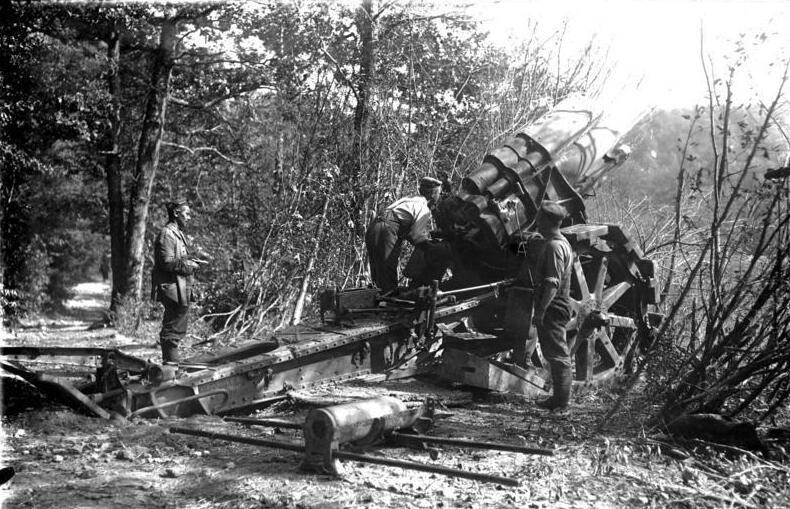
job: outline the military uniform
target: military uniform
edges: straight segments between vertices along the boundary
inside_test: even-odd
[[[571,246],[565,237],[559,233],[547,239],[538,256],[535,281],[537,285],[536,292],[536,301],[540,300],[541,292],[548,286],[554,286],[558,291],[547,308],[542,323],[537,326],[539,340],[544,357],[552,365],[552,369],[558,366],[562,369],[571,367],[570,354],[567,343],[565,327],[570,319],[570,280],[573,258]]]
[[[551,397],[537,404],[542,407],[551,410],[564,410],[569,402],[572,383],[572,369],[570,353],[566,335],[566,326],[570,318],[570,283],[573,261],[573,251],[567,239],[560,233],[559,228],[565,216],[564,208],[554,202],[544,201],[537,217],[538,229],[544,238],[544,243],[539,253],[535,269],[535,323],[542,352],[551,367],[553,392]]]
[[[164,362],[179,362],[178,345],[185,336],[187,331],[189,306],[192,299],[193,269],[185,263],[190,258],[186,238],[175,221],[170,221],[162,229],[155,240],[154,259],[154,266],[152,274],[152,299],[163,303],[164,311],[160,339]]]
[[[397,269],[404,239],[416,246],[425,245],[430,239],[430,231],[432,218],[429,199],[422,195],[400,199],[383,209],[367,228],[365,240],[373,282],[383,293],[396,289],[398,285]],[[430,192],[440,186],[441,182],[435,179],[427,177],[420,180],[420,190]]]

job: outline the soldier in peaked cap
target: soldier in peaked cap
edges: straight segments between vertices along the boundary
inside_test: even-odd
[[[387,293],[397,289],[398,283],[397,269],[403,241],[406,240],[419,249],[427,247],[431,239],[429,232],[432,219],[431,211],[440,198],[442,181],[426,176],[419,180],[419,195],[410,197],[401,198],[383,209],[367,228],[365,241],[368,254],[372,280],[382,292]]]
[[[177,199],[167,204],[168,222],[161,230],[156,238],[154,250],[154,265],[152,273],[152,299],[160,302],[165,306],[160,337],[163,363],[179,363],[178,345],[185,336],[187,331],[189,306],[193,299],[192,294],[193,276],[201,263],[206,263],[206,254],[198,256],[190,255],[186,237],[183,230],[191,219],[191,210],[185,199]]]
[[[568,406],[572,381],[570,352],[567,341],[565,328],[570,318],[570,282],[573,260],[573,254],[570,244],[560,231],[560,226],[567,214],[563,206],[555,202],[545,201],[541,205],[536,219],[537,229],[545,241],[539,253],[534,278],[535,287],[533,324],[536,326],[542,351],[551,368],[553,387],[553,395],[546,400],[538,402],[538,406],[553,411],[564,411]]]

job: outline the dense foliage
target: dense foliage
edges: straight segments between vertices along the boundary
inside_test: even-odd
[[[381,3],[363,0],[358,5],[271,1],[260,2],[131,5],[2,3],[0,13],[0,157],[2,161],[0,301],[6,314],[18,314],[61,303],[71,283],[96,275],[103,255],[112,253],[113,310],[117,322],[136,324],[144,311],[153,236],[165,220],[164,203],[179,195],[188,198],[197,214],[189,232],[195,244],[214,255],[213,263],[199,274],[204,297],[199,306],[207,325],[230,340],[292,321],[299,300],[331,282],[343,288],[368,282],[362,238],[365,224],[382,204],[415,190],[418,177],[428,174],[453,185],[478,163],[489,148],[570,93],[595,94],[602,85],[606,64],[590,45],[571,63],[562,66],[551,38],[535,38],[509,49],[492,46],[476,21],[458,12],[420,3]],[[749,407],[771,417],[788,396],[787,188],[763,180],[764,169],[775,165],[786,143],[775,133],[776,112],[785,104],[781,90],[773,104],[733,105],[731,93],[742,50],[738,50],[726,80],[710,78],[711,104],[689,111],[658,111],[629,133],[634,156],[588,200],[591,220],[621,223],[657,263],[668,320],[649,348],[650,393],[664,398],[666,415],[691,410],[739,412]]]
[[[288,320],[308,263],[314,254],[313,237],[325,202],[329,200],[325,237],[320,239],[311,288],[334,281],[343,286],[363,283],[367,271],[360,237],[368,218],[383,202],[414,190],[417,177],[428,173],[455,182],[496,141],[570,92],[586,89],[593,80],[595,66],[580,57],[571,70],[558,69],[551,63],[552,45],[519,47],[510,52],[490,46],[475,21],[461,14],[438,13],[418,4],[377,5],[367,0],[355,8],[319,3],[273,2],[197,6],[38,6],[12,2],[2,23],[9,63],[3,75],[4,113],[3,146],[9,172],[3,172],[5,197],[3,264],[5,286],[26,292],[25,304],[32,310],[58,301],[67,285],[96,271],[99,258],[112,247],[115,303],[132,303],[143,296],[152,237],[165,218],[161,205],[174,196],[187,196],[198,213],[190,233],[216,260],[199,278],[205,283],[204,311],[214,319],[216,328],[259,328]],[[164,42],[170,26],[177,33],[170,57]],[[150,94],[156,87],[166,89],[165,103]],[[149,246],[138,253],[135,244]],[[165,119],[160,133],[157,118]]]

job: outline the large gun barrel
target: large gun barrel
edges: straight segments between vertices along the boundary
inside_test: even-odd
[[[500,252],[520,238],[533,222],[542,201],[548,199],[561,203],[568,212],[567,224],[585,223],[585,208],[581,192],[587,192],[605,172],[623,161],[629,153],[627,147],[617,147],[623,132],[618,127],[608,126],[604,112],[592,101],[581,96],[565,100],[484,157],[482,165],[464,178],[457,193],[441,202],[435,214],[437,224],[458,251],[477,258]]]

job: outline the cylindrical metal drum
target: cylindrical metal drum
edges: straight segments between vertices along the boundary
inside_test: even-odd
[[[468,192],[474,194],[481,194],[494,182],[499,178],[499,170],[494,164],[487,162],[483,162],[480,167],[472,172],[462,180],[462,188]]]
[[[377,398],[352,402],[313,410],[309,412],[303,427],[306,441],[348,443],[371,438],[372,436],[411,426],[415,418],[414,413],[409,411],[403,402],[395,398],[386,396]]]

